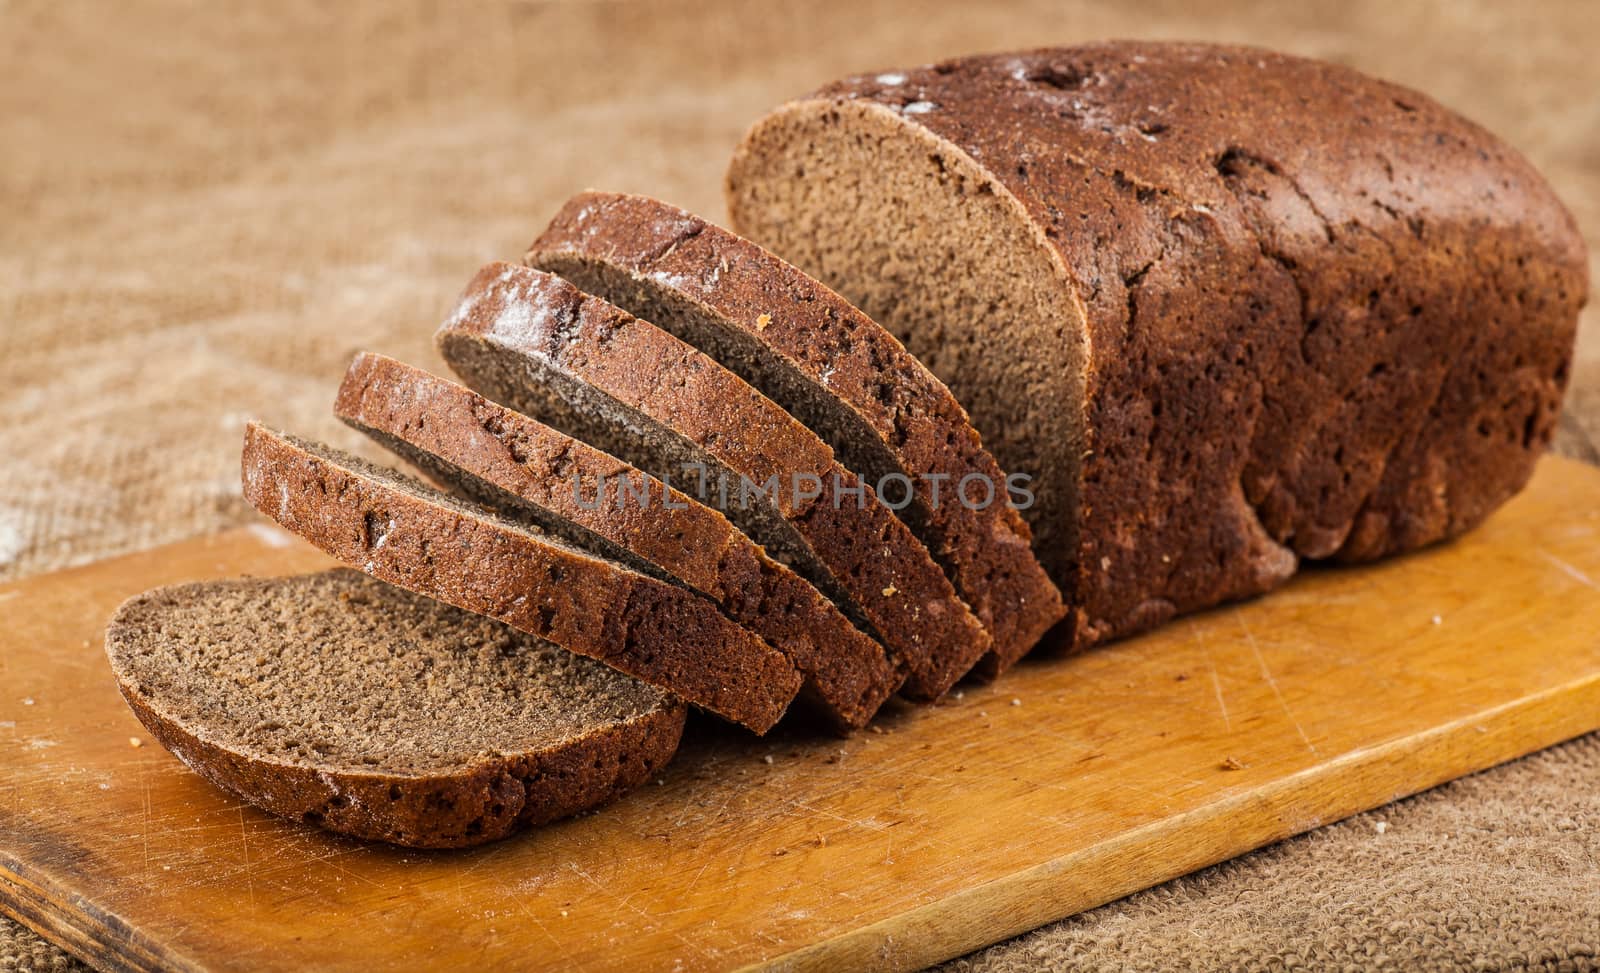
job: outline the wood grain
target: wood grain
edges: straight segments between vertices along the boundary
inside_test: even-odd
[[[961,698],[927,711],[898,706],[879,721],[881,730],[843,743],[792,726],[763,741],[702,719],[661,782],[605,811],[474,852],[420,853],[368,846],[269,818],[211,788],[150,742],[117,697],[99,646],[101,625],[119,600],[148,586],[183,579],[310,570],[325,559],[273,530],[257,527],[0,588],[0,906],[97,965],[134,969],[409,969],[420,965],[549,967],[566,969],[911,968],[980,946],[1253,848],[1600,727],[1600,471],[1550,458],[1526,493],[1468,538],[1372,568],[1312,570],[1269,599],[1208,613],[1077,658],[1029,660],[993,687],[967,686]]]

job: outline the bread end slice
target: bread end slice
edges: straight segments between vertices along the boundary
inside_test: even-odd
[[[156,589],[124,602],[108,625],[105,648],[120,690],[139,721],[167,748],[209,781],[274,814],[358,837],[423,848],[467,847],[603,804],[648,781],[674,754],[684,725],[685,708],[669,694],[501,624],[342,569],[298,577],[201,582]]]

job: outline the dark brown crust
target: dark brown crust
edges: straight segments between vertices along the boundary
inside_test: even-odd
[[[1186,611],[1267,590],[1292,573],[1296,556],[1363,560],[1414,548],[1469,529],[1523,486],[1553,431],[1569,369],[1577,314],[1587,293],[1587,257],[1573,220],[1537,173],[1514,150],[1422,95],[1337,66],[1240,47],[1128,42],[970,58],[883,75],[847,78],[778,113],[827,113],[847,104],[872,104],[894,113],[907,132],[929,132],[987,172],[990,188],[1015,197],[1065,266],[1087,311],[1090,352],[1085,420],[1092,450],[1083,467],[1079,545],[1065,586],[1077,606],[1080,643],[1128,633]]]
[[[391,486],[363,472],[319,456],[283,436],[252,423],[246,429],[242,461],[243,494],[257,509],[338,559],[399,587],[496,619],[664,689],[761,734],[782,716],[802,681],[788,660],[758,638],[724,617],[711,602],[675,586],[543,540],[488,513],[470,514]]]
[[[982,509],[951,499],[965,476],[980,476],[1004,498],[1005,477],[950,391],[890,334],[832,290],[753,243],[668,204],[643,196],[590,192],[572,198],[524,256],[529,265],[565,275],[600,264],[628,277],[631,287],[669,293],[759,341],[859,420],[917,488],[918,516],[908,521],[949,573],[958,591],[992,635],[992,671],[1002,671],[1028,652],[1066,612],[1061,595],[1031,551],[1031,534],[1020,514],[1002,499]],[[865,463],[853,461],[843,442],[830,443],[856,473],[866,475]],[[596,292],[627,308],[616,293]],[[795,403],[778,400],[798,416]],[[757,386],[776,399],[776,388]],[[943,484],[922,474],[943,475]],[[722,363],[740,371],[726,356]]]
[[[448,380],[382,356],[363,353],[351,362],[333,409],[341,419],[364,432],[392,438],[619,545],[715,600],[730,618],[759,635],[788,656],[807,678],[814,700],[843,729],[863,727],[900,683],[881,645],[863,633],[812,586],[767,555],[719,513],[619,460]],[[645,485],[646,501],[592,504],[602,486],[622,482]]]
[[[837,462],[826,445],[792,417],[716,362],[665,332],[553,276],[532,269],[499,263],[486,266],[468,287],[457,312],[437,334],[441,354],[470,384],[496,398],[488,376],[472,376],[470,352],[485,344],[501,355],[530,356],[671,429],[754,483],[790,483],[797,473],[818,476],[823,495],[808,501],[780,488],[780,510],[851,594],[894,655],[910,671],[903,691],[916,698],[940,697],[988,651],[990,638],[924,547],[857,479]],[[834,493],[836,482],[848,490],[858,483],[865,492],[861,506]]]
[[[136,717],[163,746],[212,783],[275,815],[357,837],[420,848],[466,847],[500,839],[521,828],[549,822],[606,804],[637,788],[671,759],[684,726],[685,708],[676,704],[623,725],[611,726],[552,750],[480,763],[459,773],[425,778],[332,771],[250,758],[206,741],[156,712],[125,683],[118,686]]]
[[[165,748],[214,784],[271,813],[357,837],[422,848],[465,847],[499,839],[520,828],[548,822],[605,804],[642,785],[675,754],[685,721],[685,708],[675,700],[626,722],[606,725],[552,748],[482,760],[457,772],[422,776],[325,769],[249,756],[202,738],[140,693],[136,680],[119,664],[118,646],[134,636],[121,620],[126,604],[107,627],[106,646],[121,693],[137,718]]]

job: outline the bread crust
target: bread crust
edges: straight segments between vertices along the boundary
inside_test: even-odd
[[[719,513],[618,459],[494,402],[453,382],[380,355],[364,353],[352,360],[333,408],[342,420],[392,446],[402,444],[614,543],[715,600],[728,616],[786,654],[807,678],[809,695],[839,729],[863,727],[900,684],[882,646],[858,629],[816,589],[770,557]],[[619,498],[623,481],[645,491],[637,502]]]
[[[757,123],[729,171],[730,203],[741,231],[759,215],[746,188],[755,154],[781,149],[777,126],[800,117],[847,125],[866,114],[910,138],[928,138],[993,192],[1014,199],[1040,244],[1069,275],[1069,296],[1084,309],[1087,357],[1081,419],[1090,441],[1079,485],[1077,538],[1057,578],[1075,604],[1079,645],[1136,631],[1182,612],[1266,591],[1292,574],[1299,558],[1359,561],[1412,549],[1468,530],[1523,486],[1553,431],[1569,369],[1578,314],[1587,294],[1587,259],[1574,220],[1518,153],[1425,96],[1338,66],[1247,48],[1200,44],[1114,43],[978,57],[841,80]],[[1035,453],[1049,466],[1051,444],[1040,442]]]
[[[759,343],[854,419],[858,431],[874,438],[872,449],[892,460],[892,471],[910,477],[918,506],[909,522],[950,575],[958,592],[992,634],[993,646],[987,672],[1003,671],[1031,649],[1066,612],[1061,596],[1031,551],[1031,533],[1023,519],[1006,500],[1006,478],[951,392],[893,336],[835,292],[754,243],[670,205],[644,196],[587,192],[569,200],[523,258],[531,266],[563,274],[582,287],[595,277],[592,268],[605,268],[628,278],[631,286],[615,289],[658,293],[683,302]],[[960,502],[957,491],[967,477],[979,477],[995,491],[988,506]],[[835,437],[830,443],[849,468],[865,476],[885,475],[851,456],[848,444]],[[616,293],[596,292],[636,313]],[[738,373],[736,362],[701,347]],[[794,401],[779,401],[802,419]],[[774,388],[757,385],[776,399]],[[808,423],[820,432],[824,422]]]
[[[316,454],[312,447],[250,422],[246,430],[242,457],[243,495],[262,512],[336,558],[381,580],[463,609],[491,617],[662,688],[760,734],[777,722],[800,687],[800,676],[784,656],[727,618],[709,601],[686,590],[549,541],[487,513],[442,503],[374,476],[352,458]]]
[[[552,747],[479,759],[453,772],[410,774],[358,771],[341,767],[323,768],[241,752],[209,738],[140,690],[139,681],[123,663],[123,654],[145,631],[126,616],[155,597],[184,597],[183,590],[228,585],[268,586],[298,578],[186,584],[137,596],[118,609],[106,632],[106,650],[122,695],[141,724],[167,749],[210,782],[273,814],[357,837],[422,848],[466,847],[502,838],[518,829],[555,820],[607,803],[643,784],[674,756],[685,721],[685,706],[668,696],[659,706],[632,719],[595,728]]]
[[[844,469],[816,435],[716,362],[671,335],[554,276],[525,267],[499,263],[486,266],[469,285],[455,314],[437,333],[441,353],[467,384],[502,402],[514,397],[515,389],[492,389],[492,376],[473,373],[472,358],[477,353],[537,360],[668,428],[756,485],[777,477],[777,508],[852,596],[907,675],[903,693],[922,700],[940,697],[988,651],[991,639],[921,543],[851,472]],[[816,476],[821,494],[811,498],[785,487],[798,475]],[[842,494],[859,486],[861,500]]]

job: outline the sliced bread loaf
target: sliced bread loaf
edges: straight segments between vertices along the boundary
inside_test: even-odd
[[[299,577],[183,584],[138,595],[121,606],[107,627],[106,648],[119,688],[138,719],[169,750],[211,782],[272,813],[351,835],[418,847],[460,847],[497,839],[520,827],[556,819],[605,803],[642,784],[674,755],[684,723],[684,707],[668,694],[489,619],[435,602],[343,569]]]
[[[828,282],[900,337],[959,397],[1004,469],[1036,474],[1038,502],[1028,513],[1039,553],[1075,607],[1080,641],[1123,635],[1182,612],[1267,590],[1293,573],[1298,557],[1365,559],[1447,538],[1475,524],[1523,485],[1555,425],[1587,285],[1586,254],[1574,222],[1544,181],[1513,149],[1421,94],[1337,66],[1244,47],[1120,42],[984,56],[847,78],[778,110],[751,128],[731,164],[726,188],[735,228]]]
[[[807,680],[802,695],[842,729],[863,727],[900,682],[881,645],[853,625],[835,605],[784,565],[777,563],[719,513],[624,462],[438,376],[379,355],[362,353],[351,363],[337,397],[334,413],[434,477],[505,512],[530,518],[550,533],[646,572],[693,587],[719,604],[727,615],[786,654]]]
[[[709,599],[565,543],[527,524],[514,523],[489,510],[328,447],[281,434],[252,423],[246,429],[242,463],[244,495],[258,509],[338,559],[390,583],[499,620],[669,691],[761,734],[778,721],[798,690],[802,679],[786,657],[723,615]]]
[[[666,203],[640,196],[589,192],[571,199],[530,248],[524,260],[657,325],[710,355],[824,437],[846,467],[872,482],[881,495],[892,489],[912,500],[899,514],[926,544],[993,637],[992,670],[1004,669],[1030,650],[1065,613],[1061,595],[1031,551],[1031,533],[1012,503],[1012,486],[985,448],[956,399],[899,341],[835,292],[751,242]]]
[[[492,264],[480,272],[437,337],[442,355],[473,388],[664,479],[684,480],[687,466],[700,478],[695,490],[774,554],[863,620],[908,672],[904,692],[915,698],[936,698],[948,690],[990,647],[988,635],[924,547],[858,477],[843,468],[818,436],[728,370],[673,336],[547,273],[507,264]]]

